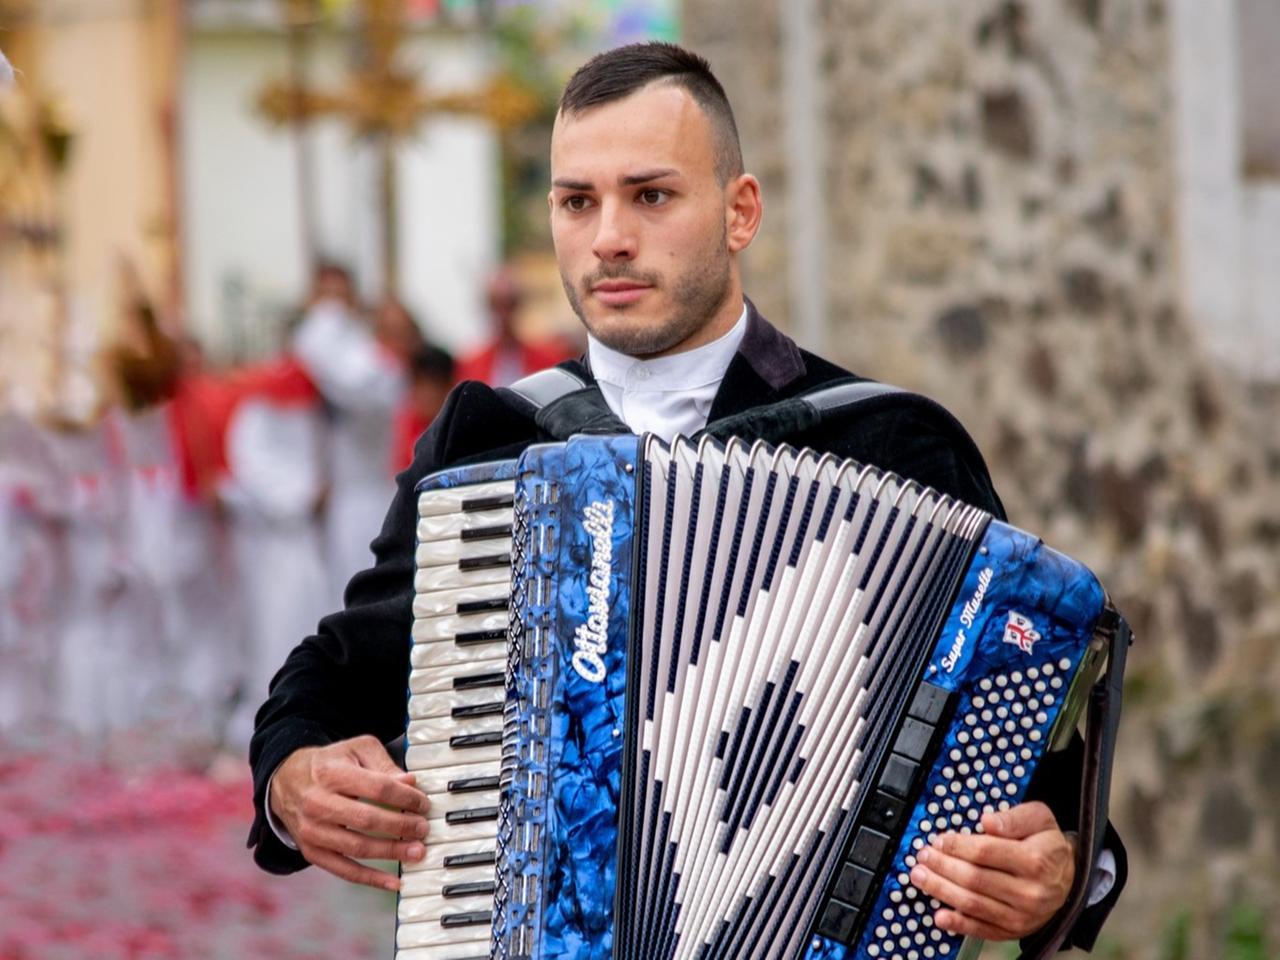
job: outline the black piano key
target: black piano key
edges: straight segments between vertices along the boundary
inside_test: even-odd
[[[460,570],[476,570],[510,566],[511,561],[509,552],[493,555],[460,559],[458,565]]]
[[[847,946],[852,946],[858,932],[859,911],[852,905],[836,900],[831,900],[826,906],[817,932],[821,935]]]
[[[499,776],[490,777],[475,777],[448,781],[447,792],[454,793],[464,793],[495,789],[499,788]]]
[[[510,524],[496,525],[466,529],[462,530],[460,534],[461,541],[466,542],[480,541],[494,539],[504,539],[511,536],[512,528]]]
[[[494,881],[479,881],[462,883],[447,884],[442,887],[441,894],[443,898],[457,898],[471,896],[493,894],[495,886]]]
[[[492,911],[471,911],[473,912],[441,915],[440,924],[447,929],[483,924],[488,925],[492,920]]]
[[[466,512],[477,512],[514,506],[514,494],[503,494],[494,496],[468,499],[461,502],[461,511]]]
[[[890,848],[891,838],[887,835],[867,827],[861,827],[854,841],[850,854],[851,861],[870,870],[878,870]]]
[[[908,712],[910,716],[925,723],[936,726],[942,718],[949,704],[951,693],[945,689],[930,683],[924,682],[917,689]]]
[[[454,678],[452,682],[453,690],[467,690],[483,688],[505,687],[505,674],[501,672],[491,672],[493,673],[477,674]]]
[[[458,868],[470,866],[489,865],[495,863],[496,857],[496,851],[488,851],[476,853],[448,855],[443,860],[443,867],[448,868]]]
[[[460,719],[500,715],[504,714],[505,703],[500,700],[495,702],[453,707],[450,716],[454,719]]]
[[[510,606],[510,596],[505,596],[489,599],[463,602],[456,605],[455,612],[460,615],[476,613],[503,611],[508,610]]]
[[[911,788],[920,765],[905,757],[894,754],[889,757],[878,784],[878,788],[905,800],[911,795]]]
[[[934,728],[930,725],[908,717],[904,722],[893,748],[894,752],[908,757],[916,761],[923,760],[933,736]]]
[[[862,818],[867,825],[884,832],[892,834],[899,825],[906,811],[905,803],[900,799],[878,790],[874,797],[870,798]]]
[[[834,896],[839,900],[861,909],[865,907],[868,896],[874,886],[876,875],[872,871],[853,863],[846,863],[841,866],[834,890]]]
[[[497,806],[489,806],[447,812],[445,818],[446,824],[463,824],[496,820],[499,811]]]
[[[506,640],[507,632],[505,628],[491,630],[473,631],[456,634],[454,640],[457,646],[470,646],[478,644]]]
[[[450,738],[450,747],[454,749],[465,749],[476,748],[485,746],[500,745],[502,741],[502,731],[491,731],[486,733],[458,735]]]

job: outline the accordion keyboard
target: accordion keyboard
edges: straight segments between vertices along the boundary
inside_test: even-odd
[[[494,894],[494,868],[506,663],[506,644],[510,583],[513,482],[501,481],[420,492],[409,698],[406,764],[430,802],[427,855],[421,863],[404,865],[398,908],[397,960],[470,960],[488,957]]]

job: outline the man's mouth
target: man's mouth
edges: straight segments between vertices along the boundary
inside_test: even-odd
[[[604,304],[611,307],[625,306],[633,303],[640,299],[651,287],[645,284],[626,280],[607,280],[593,285],[591,289],[594,296]]]

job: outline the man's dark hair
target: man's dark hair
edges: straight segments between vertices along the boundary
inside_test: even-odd
[[[566,86],[559,104],[559,113],[572,117],[594,107],[622,99],[653,83],[661,82],[686,89],[711,123],[716,157],[716,174],[722,185],[744,170],[739,136],[731,107],[724,90],[703,57],[678,45],[656,41],[626,45],[596,55],[576,71]]]
[[[442,348],[433,344],[424,344],[413,353],[409,361],[410,374],[413,379],[430,380],[445,382],[453,382],[455,367],[455,361],[451,354]]]

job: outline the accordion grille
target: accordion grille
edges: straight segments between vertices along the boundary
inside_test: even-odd
[[[916,682],[971,551],[982,513],[906,480],[811,453],[732,443],[726,448],[678,441],[670,447],[651,441],[646,452],[644,606],[627,673],[633,686],[628,798],[622,829],[619,902],[629,906],[615,914],[614,957],[774,958],[802,953],[830,876],[821,866],[839,857],[869,778]]]

